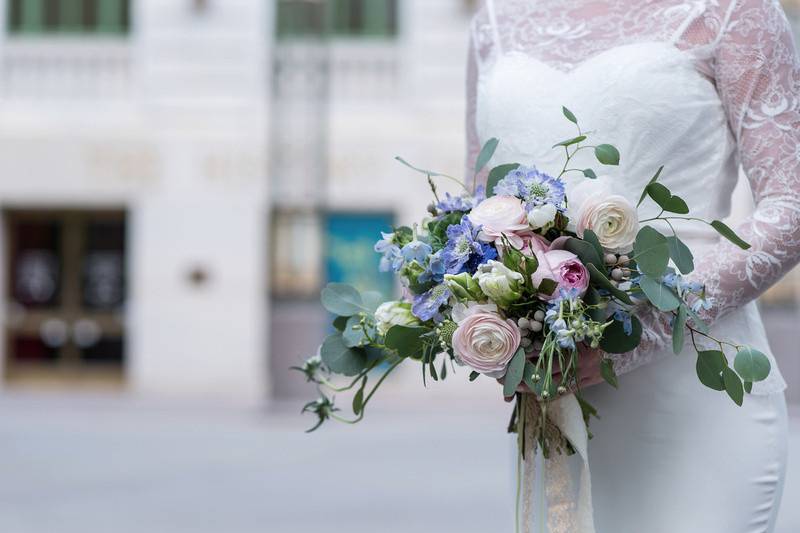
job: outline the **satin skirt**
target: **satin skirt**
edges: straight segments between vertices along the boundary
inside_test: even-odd
[[[704,388],[695,376],[695,355],[687,350],[682,355],[666,357],[620,377],[618,391],[604,384],[586,389],[583,394],[598,410],[601,419],[592,421],[590,428],[595,437],[588,443],[596,533],[760,533],[773,531],[783,489],[787,456],[788,422],[783,392],[764,395],[746,395],[744,405],[738,408],[725,394]]]

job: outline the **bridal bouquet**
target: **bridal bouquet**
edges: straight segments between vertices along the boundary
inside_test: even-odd
[[[657,309],[671,324],[674,352],[682,351],[687,333],[697,353],[697,374],[702,385],[727,393],[739,406],[754,382],[766,379],[771,367],[766,356],[754,349],[713,338],[696,312],[711,305],[702,285],[686,278],[694,268],[691,250],[673,230],[666,236],[646,222],[662,221],[670,229],[677,218],[710,225],[723,237],[746,250],[750,246],[719,220],[705,221],[689,216],[688,204],[658,181],[663,168],[659,168],[634,205],[591,169],[574,169],[569,166],[577,152],[592,149],[600,165],[619,165],[619,150],[608,144],[590,145],[574,114],[563,107],[564,117],[575,125],[577,135],[553,146],[566,154],[562,171],[557,177],[520,164],[506,164],[490,169],[486,186],[469,190],[456,178],[404,164],[426,175],[435,199],[422,222],[383,234],[374,249],[382,255],[381,268],[397,273],[404,289],[404,299],[384,303],[378,293],[361,292],[345,284],[329,284],[322,292],[322,305],[335,316],[333,333],[324,340],[318,354],[297,368],[320,389],[321,397],[303,407],[317,416],[313,431],[329,418],[352,424],[361,420],[371,399],[387,377],[402,363],[420,365],[423,381],[445,379],[458,366],[467,367],[471,382],[481,376],[501,380],[504,396],[518,399],[510,427],[520,435],[522,454],[530,437],[548,455],[551,450],[573,452],[572,445],[548,418],[548,405],[569,394],[576,395],[586,425],[595,411],[581,396],[580,370],[586,350],[602,350],[601,376],[612,386],[618,386],[611,355],[635,350],[643,337],[640,317]],[[433,178],[456,180],[465,191],[460,196],[439,195]],[[492,138],[483,148],[476,162],[475,175],[484,170],[500,142]],[[334,403],[333,393],[352,392],[352,418],[345,417]],[[650,200],[661,208],[658,216],[640,221],[636,208]],[[582,174],[581,181],[567,192],[563,176],[575,172]],[[536,416],[524,415],[524,399],[532,401]],[[718,349],[701,348],[695,339],[702,336]],[[737,352],[731,368],[724,353],[726,349]]]

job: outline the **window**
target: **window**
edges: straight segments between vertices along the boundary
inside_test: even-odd
[[[397,32],[397,0],[329,0],[325,1],[301,0],[278,0],[277,11],[277,33],[279,37],[332,35],[346,37],[393,37]]]
[[[8,21],[9,31],[14,34],[106,34],[111,35],[127,33],[130,25],[129,14],[130,4],[129,0],[9,0],[8,5]]]

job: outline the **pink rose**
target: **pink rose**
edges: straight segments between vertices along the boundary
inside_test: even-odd
[[[521,199],[512,196],[500,195],[488,198],[476,206],[469,215],[470,222],[481,228],[478,238],[486,242],[502,243],[503,234],[516,248],[521,248],[524,240],[517,234],[529,229],[526,210]]]
[[[577,289],[579,295],[583,295],[587,290],[589,283],[589,274],[586,268],[580,261],[576,255],[568,251],[559,249],[551,249],[547,251],[536,251],[535,255],[539,263],[537,270],[532,275],[532,282],[537,288],[544,279],[550,279],[559,284],[551,296],[539,295],[548,300],[558,296],[559,289]]]
[[[519,347],[521,339],[520,332],[515,322],[510,319],[504,319],[496,313],[476,309],[474,313],[468,315],[462,319],[453,335],[452,343],[456,357],[459,363],[467,366],[478,372],[493,378],[498,378],[505,375],[508,364],[515,354]]]

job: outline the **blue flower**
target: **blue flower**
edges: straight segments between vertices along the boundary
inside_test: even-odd
[[[429,255],[432,253],[432,248],[428,244],[418,240],[414,240],[403,247],[401,251],[404,261],[407,262],[416,261],[421,264],[425,264]]]
[[[485,198],[485,187],[482,185],[477,187],[474,196],[453,196],[449,193],[445,193],[445,198],[437,202],[436,207],[439,212],[443,214],[455,212],[468,212]]]
[[[420,295],[415,296],[412,307],[412,314],[424,322],[432,319],[438,322],[443,318],[439,310],[449,299],[451,294],[449,289],[445,284],[441,284]]]
[[[622,322],[624,331],[627,336],[632,335],[633,330],[632,321],[630,313],[622,309],[618,309],[614,314],[615,320]]]
[[[492,246],[478,241],[479,227],[474,226],[466,216],[459,224],[450,225],[447,230],[448,241],[443,251],[443,259],[447,274],[458,274],[465,271],[473,273],[480,264],[497,257],[497,252]]]
[[[419,283],[427,283],[430,281],[441,283],[446,272],[444,261],[442,256],[444,251],[440,250],[430,256],[427,267],[423,273],[418,278]]]
[[[527,210],[546,204],[552,204],[560,211],[565,211],[565,201],[566,195],[564,182],[559,178],[555,178],[545,173],[539,171],[534,167],[528,167],[520,166],[508,174],[496,184],[493,190],[495,194],[515,196],[525,201]]]
[[[382,233],[382,239],[377,242],[374,247],[375,251],[383,255],[380,262],[380,271],[385,272],[390,270],[398,271],[402,266],[404,261],[400,249],[394,242],[395,233]]]

